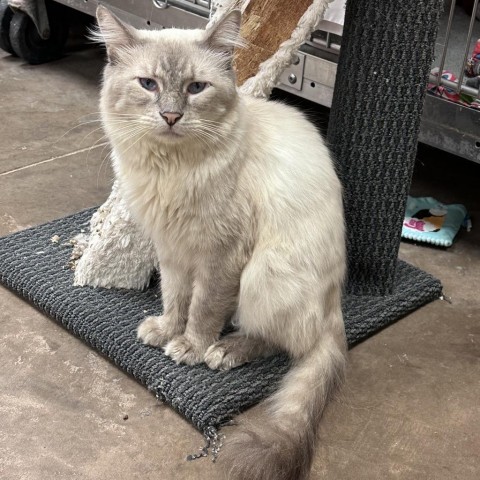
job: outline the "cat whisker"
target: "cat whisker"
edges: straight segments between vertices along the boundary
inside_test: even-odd
[[[137,125],[132,127],[123,129],[119,131],[117,130],[112,136],[120,145],[131,139],[137,137],[144,132],[147,133],[153,130],[151,128],[147,128],[143,125]]]
[[[214,132],[210,129],[200,128],[195,129],[196,133],[197,132],[205,138],[209,140],[213,143],[215,144],[219,144],[226,148],[228,148],[228,137],[225,135],[220,135],[216,132]]]
[[[215,153],[215,150],[211,144],[206,141],[198,132],[193,131],[189,132],[191,133],[192,137],[199,141],[200,143],[206,147],[207,147],[210,152]]]
[[[83,122],[74,126],[61,135],[59,138],[52,143],[55,144],[57,143],[67,135],[73,131],[74,130],[88,124],[99,122],[101,120],[97,120],[93,121]]]
[[[224,125],[224,122],[214,121],[216,120],[204,119],[195,119],[197,120],[192,120],[192,123],[206,124],[219,125]]]
[[[102,158],[100,165],[97,172],[97,187],[99,186],[99,182],[101,171],[103,166],[106,162],[107,158],[111,155],[111,151],[108,151],[106,155]],[[100,156],[103,156],[103,153],[104,151],[107,146],[110,146],[110,143],[107,143],[102,149]]]
[[[215,156],[218,152],[219,150],[219,146],[214,142],[206,136],[200,132],[196,131],[198,132],[192,133],[194,138],[202,144],[209,152]],[[227,145],[223,144],[221,145],[227,148]]]
[[[100,130],[102,130],[103,127],[99,127],[95,129],[94,129],[84,136],[80,143],[81,146],[86,140],[89,136]],[[106,136],[104,133],[94,144],[106,138]]]
[[[142,125],[137,125],[135,126],[131,126],[122,128],[116,130],[114,134],[111,135],[113,139],[121,143],[127,138],[132,138],[146,130],[151,130],[150,128],[146,128]]]
[[[68,130],[63,134],[56,140],[55,140],[54,144],[58,143],[64,137],[76,129],[89,124],[102,122],[99,118],[98,120],[92,120],[83,122],[76,125]],[[88,137],[97,131],[102,129],[104,125],[94,129],[83,137],[81,141],[80,140],[80,145],[82,145]],[[118,125],[123,123],[130,124],[133,123],[125,119],[114,119],[110,122]]]
[[[230,129],[224,122],[219,122],[213,121],[206,119],[200,119],[192,122],[192,124],[196,125],[197,126],[213,128],[220,130],[227,131],[231,130]]]
[[[107,138],[107,134],[105,134],[98,139],[97,139],[89,149],[87,155],[86,161],[88,164],[88,160],[91,150],[97,147],[101,141]],[[116,130],[118,132],[127,134],[128,132],[132,130],[132,124],[129,122],[126,123],[128,124],[122,125]],[[106,142],[103,146],[102,150],[100,153],[101,156],[106,147],[109,146],[109,142]],[[104,161],[105,160],[102,160],[100,167],[100,169],[102,165]]]
[[[121,128],[116,130],[116,133],[120,132],[120,135],[117,136],[116,139],[120,144],[124,143],[130,139],[133,138],[146,129],[143,127],[138,126],[134,129],[130,123],[128,127],[124,126]],[[97,187],[99,183],[99,179],[103,165],[104,165],[111,152],[108,152],[104,157],[103,153],[106,148],[110,146],[110,142],[107,142],[103,147],[100,153],[101,158],[103,156],[97,174]],[[106,138],[105,134],[102,138]]]
[[[142,135],[126,149],[123,153],[125,154],[127,152],[134,146],[144,137],[151,131],[151,129],[147,129],[143,135]]]
[[[192,127],[197,128],[205,129],[209,130],[223,134],[228,134],[229,130],[226,126],[220,123],[210,123],[203,121],[198,121],[194,123],[193,122]]]
[[[109,112],[108,115],[110,117],[126,117],[134,119],[135,118],[145,118],[145,114],[125,113]],[[93,115],[98,115],[100,119],[103,114],[103,113],[99,111],[97,112],[92,112],[89,114],[85,115],[85,117]]]
[[[102,146],[102,143],[100,143],[101,141],[106,139],[106,135],[105,135],[101,137],[101,138],[94,142],[94,144],[88,149],[87,156],[85,161],[88,166],[88,162],[91,151],[95,148]],[[102,153],[105,147],[109,145],[109,143],[107,140],[103,145],[102,151],[101,151],[100,155],[102,155]]]

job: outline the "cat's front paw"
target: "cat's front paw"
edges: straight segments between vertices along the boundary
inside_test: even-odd
[[[178,325],[166,316],[150,316],[141,322],[137,329],[137,339],[141,341],[145,344],[157,347],[163,347],[173,338],[180,333]]]
[[[166,346],[164,350],[165,354],[177,363],[183,363],[189,365],[194,365],[203,362],[203,359],[206,349],[198,344],[196,344],[188,339],[185,335],[179,335],[170,341]]]
[[[248,350],[235,342],[229,341],[228,335],[225,340],[221,340],[213,344],[208,348],[204,357],[205,363],[212,369],[226,371],[241,365],[251,360],[248,354]]]

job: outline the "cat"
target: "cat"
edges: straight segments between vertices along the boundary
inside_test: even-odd
[[[230,369],[261,356],[287,351],[293,365],[276,392],[264,403],[265,419],[257,426],[240,426],[227,439],[219,459],[230,479],[301,480],[308,477],[314,451],[317,426],[328,399],[343,377],[346,363],[346,340],[341,308],[341,297],[346,261],[341,187],[328,150],[317,130],[298,110],[280,103],[242,95],[237,91],[232,63],[234,48],[242,42],[239,36],[241,13],[235,9],[208,30],[138,30],[121,22],[104,7],[98,7],[97,17],[101,35],[106,45],[108,62],[105,68],[100,102],[103,125],[111,145],[114,171],[132,215],[153,241],[160,264],[164,315],[147,317],[138,327],[138,337],[143,343],[161,348],[176,362],[193,365],[204,361],[211,369]],[[220,333],[231,318],[237,329],[220,339]]]

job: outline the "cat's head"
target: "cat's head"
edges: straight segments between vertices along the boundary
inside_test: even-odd
[[[179,143],[187,141],[207,142],[214,137],[216,132],[220,133],[229,114],[238,100],[232,62],[234,47],[240,44],[239,32],[241,17],[239,10],[232,11],[216,25],[206,30],[186,30],[176,29],[154,30],[138,30],[122,22],[104,7],[98,7],[97,16],[101,38],[106,44],[108,63],[105,69],[101,100],[102,113],[109,134],[118,142],[130,143],[134,139],[144,135],[165,143]]]

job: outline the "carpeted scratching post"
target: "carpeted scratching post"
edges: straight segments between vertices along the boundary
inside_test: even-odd
[[[384,295],[392,292],[395,278],[401,230],[415,158],[426,83],[432,60],[442,4],[439,0],[404,0],[400,2],[377,0],[348,0],[346,10],[345,25],[328,130],[328,140],[336,158],[339,175],[343,183],[348,250],[348,292],[360,295]]]

